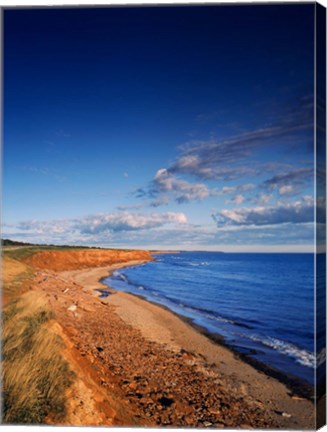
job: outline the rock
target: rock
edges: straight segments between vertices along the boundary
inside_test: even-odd
[[[219,409],[211,408],[209,408],[209,413],[213,415],[220,415],[221,413]]]
[[[189,425],[194,425],[194,422],[192,418],[190,417],[186,417],[185,420],[186,424]]]
[[[141,403],[144,405],[150,405],[154,403],[153,399],[151,397],[143,396],[141,400]]]
[[[137,387],[137,383],[135,382],[131,382],[133,383],[129,384],[129,386],[128,386],[131,390],[135,390]]]
[[[160,398],[159,397],[158,401],[162,406],[167,407],[171,406],[174,402],[174,400],[170,398],[164,396]]]
[[[144,378],[140,375],[136,375],[135,377],[134,375],[134,380],[137,381],[143,380],[141,379]]]
[[[104,350],[104,348],[99,346],[96,347],[96,348],[98,352],[103,352]]]
[[[206,421],[203,423],[204,427],[209,427],[213,425],[211,422],[207,421]]]
[[[291,418],[292,417],[291,414],[285,413],[287,412],[277,411],[276,409],[275,413],[282,416],[283,417],[287,418]]]
[[[67,309],[68,310],[72,312],[76,311],[77,307],[75,304],[70,305]]]

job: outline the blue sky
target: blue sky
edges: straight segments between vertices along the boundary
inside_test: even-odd
[[[82,244],[122,247],[197,249],[236,251],[312,251],[313,240],[314,194],[313,174],[314,6],[305,4],[282,5],[182,7],[37,9],[4,10],[3,237],[34,242]]]

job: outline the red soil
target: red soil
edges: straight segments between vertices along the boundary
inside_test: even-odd
[[[77,250],[47,251],[36,253],[25,260],[25,262],[37,268],[55,271],[75,270],[92,267],[97,267],[104,266],[131,261],[153,260],[153,259],[148,251],[144,251],[102,250],[89,250]]]

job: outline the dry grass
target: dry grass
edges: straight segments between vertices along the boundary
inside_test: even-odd
[[[52,317],[52,313],[48,308],[46,297],[40,292],[31,291],[23,294],[20,298],[9,303],[3,313],[2,378],[3,400],[2,422],[8,424],[43,424],[48,416],[57,423],[65,419],[65,389],[71,385],[72,375],[67,364],[60,354],[63,348],[63,343],[60,337],[52,331],[50,326],[46,325]]]
[[[21,262],[5,257],[2,261],[1,275],[2,289],[2,296],[6,299],[5,303],[9,300],[11,300],[20,295],[24,292],[28,290],[34,274],[32,268]]]
[[[9,258],[16,260],[21,261],[37,253],[45,251],[55,251],[86,250],[91,248],[78,246],[59,246],[43,245],[45,246],[39,245],[26,245],[24,246],[5,246],[2,248],[3,256]],[[99,249],[97,248],[92,248],[93,249]]]

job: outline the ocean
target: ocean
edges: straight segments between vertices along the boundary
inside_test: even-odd
[[[194,323],[204,328],[210,333],[223,336],[225,343],[235,350],[284,374],[295,377],[304,383],[312,385],[314,381],[315,358],[314,353],[314,254],[259,254],[204,252],[183,252],[178,254],[165,254],[155,255],[156,261],[115,271],[111,277],[103,281],[115,289],[143,296],[150,301],[167,307],[178,314],[192,319]]]

